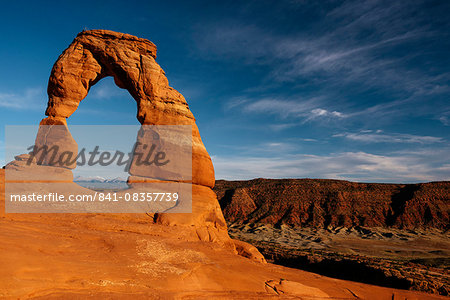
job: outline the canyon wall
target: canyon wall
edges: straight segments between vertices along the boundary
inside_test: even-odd
[[[450,182],[437,182],[413,184],[394,184],[358,183],[336,180],[308,179],[257,179],[248,181],[228,181],[218,180],[214,189],[219,199],[226,220],[230,223],[261,223],[265,224],[323,228],[340,226],[349,227],[359,226],[378,227],[393,227],[406,229],[425,228],[449,229],[450,199]]]

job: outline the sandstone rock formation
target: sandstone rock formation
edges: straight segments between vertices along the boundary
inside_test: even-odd
[[[305,227],[322,228],[342,226],[348,228],[357,226],[380,227],[392,227],[404,229],[427,228],[434,228],[442,230],[450,230],[450,182],[437,182],[414,184],[392,184],[358,183],[337,180],[309,179],[256,179],[248,181],[217,181],[214,189],[217,194],[227,222],[231,223],[285,225],[296,227]]]
[[[210,187],[214,186],[214,172],[211,160],[202,142],[194,117],[182,95],[170,86],[164,72],[156,62],[156,46],[148,40],[136,37],[131,35],[104,30],[91,30],[81,32],[61,55],[54,65],[49,79],[48,90],[49,101],[46,113],[48,117],[40,123],[44,125],[57,124],[66,124],[65,119],[70,117],[76,110],[79,104],[87,95],[90,88],[103,78],[112,76],[118,87],[126,89],[136,101],[138,110],[137,118],[142,125],[192,125],[192,180],[194,184]]]

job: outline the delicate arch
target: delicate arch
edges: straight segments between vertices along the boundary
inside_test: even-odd
[[[79,104],[87,95],[91,87],[104,77],[111,76],[119,87],[126,89],[137,102],[138,109],[137,118],[142,125],[192,125],[192,159],[192,177],[193,183],[211,187],[214,186],[214,172],[211,160],[201,140],[200,135],[193,116],[184,97],[177,91],[170,87],[164,71],[156,62],[156,46],[150,41],[130,35],[106,30],[91,30],[81,32],[61,55],[53,66],[48,85],[48,105],[46,111],[47,118],[43,120],[40,124],[65,124],[65,119],[71,116],[76,110]]]

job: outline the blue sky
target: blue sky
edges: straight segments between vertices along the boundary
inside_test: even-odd
[[[0,125],[35,125],[44,117],[47,81],[53,64],[79,31],[86,29],[106,29],[129,33],[153,41],[158,47],[158,62],[165,71],[171,85],[185,96],[196,118],[202,137],[215,165],[217,179],[282,178],[329,178],[376,182],[410,182],[450,180],[450,1],[303,1],[278,1],[70,1],[13,1],[3,2],[0,14],[1,32],[0,63],[2,67],[0,85]],[[135,102],[127,92],[116,87],[109,77],[94,86],[75,114],[68,120],[68,124],[137,124]],[[0,132],[0,157],[4,155],[4,130]]]

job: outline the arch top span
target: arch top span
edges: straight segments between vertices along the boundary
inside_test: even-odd
[[[68,118],[75,112],[79,104],[87,95],[91,87],[104,77],[112,76],[117,86],[127,90],[136,101],[138,106],[138,113],[137,117],[141,124],[161,125],[170,124],[194,124],[194,118],[183,96],[178,92],[170,87],[164,71],[155,61],[157,48],[151,41],[126,34],[103,30],[91,30],[80,32],[70,45],[59,57],[52,69],[48,84],[48,106],[45,114],[52,117]],[[172,118],[173,114],[177,114],[178,118]]]

